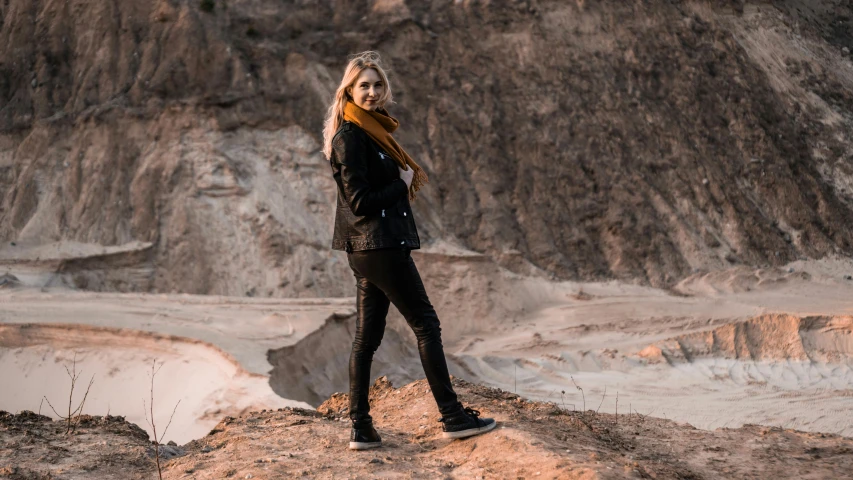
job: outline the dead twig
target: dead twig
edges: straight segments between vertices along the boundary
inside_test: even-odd
[[[64,416],[58,413],[45,395],[41,401],[46,401],[54,414],[62,420],[66,420],[66,434],[73,433],[79,423],[83,408],[87,397],[94,380],[94,373],[90,380],[83,398],[78,407],[72,410],[73,399],[73,395],[76,384],[79,377],[83,372],[76,372],[76,351],[75,353],[71,371],[65,366],[66,372],[71,380],[71,387],[68,402],[68,415]],[[41,410],[41,404],[40,402],[39,413]]]
[[[154,420],[154,378],[163,364],[156,368],[156,358],[152,363],[152,367],[150,377],[150,403],[147,409],[144,397],[143,400],[143,410],[146,422],[151,426],[154,438],[153,442],[155,447],[155,456],[159,479],[162,480],[162,470],[160,460],[160,445],[173,419],[176,410],[181,400],[176,403],[168,423],[160,436],[157,435],[156,424]],[[148,416],[150,409],[150,421]]]
[[[652,411],[645,415],[642,414],[638,411],[640,410],[634,411],[635,413],[641,421],[641,423],[644,423],[646,419],[647,416],[654,412],[654,408]]]
[[[583,410],[584,414],[586,412],[585,403],[585,396],[582,388],[574,381],[573,376],[570,375],[570,378],[577,389],[581,392],[583,401]]]
[[[428,451],[429,449],[423,446],[419,440],[418,439],[417,434],[412,434],[410,435],[411,439],[409,443],[417,445],[422,451]]]
[[[602,399],[599,406],[596,411],[596,413],[598,413],[602,404],[603,404],[604,399],[606,396],[606,387],[607,389],[606,385],[604,391],[602,398]]]

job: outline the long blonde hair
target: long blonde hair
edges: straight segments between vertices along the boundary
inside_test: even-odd
[[[336,91],[333,102],[329,107],[324,121],[323,144],[323,152],[326,158],[330,158],[332,149],[331,144],[334,136],[343,121],[344,107],[348,101],[352,100],[347,92],[347,88],[353,85],[364,69],[372,68],[378,73],[385,86],[383,93],[378,100],[379,105],[384,108],[386,104],[393,103],[391,88],[385,71],[381,66],[380,55],[374,51],[366,51],[352,56],[346,68],[341,82]]]

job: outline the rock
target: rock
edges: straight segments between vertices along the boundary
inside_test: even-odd
[[[185,455],[185,451],[178,447],[166,445],[159,445],[159,454],[161,459],[167,460]]]
[[[695,40],[733,38],[730,23],[692,16],[683,24],[671,20],[682,16],[681,2],[655,2],[640,10],[630,2],[611,1],[600,8],[620,29],[589,26],[601,37],[600,48],[576,48],[582,28],[502,8],[469,18],[463,35],[455,36],[456,14],[414,15],[419,26],[404,50],[387,52],[387,65],[418,74],[399,79],[407,93],[390,112],[412,120],[401,129],[408,152],[426,155],[431,181],[413,205],[424,216],[418,224],[431,240],[459,239],[467,248],[492,257],[515,245],[524,259],[556,280],[622,278],[662,285],[687,275],[694,261],[716,261],[718,252],[703,247],[692,232],[719,228],[719,220],[694,215],[698,212],[728,211],[723,245],[747,237],[738,254],[744,261],[763,258],[775,240],[771,221],[794,217],[805,238],[822,238],[832,229],[834,242],[814,242],[809,253],[821,257],[841,244],[853,244],[851,208],[834,184],[847,185],[849,173],[798,168],[797,164],[823,163],[801,147],[821,140],[830,152],[848,147],[837,135],[850,124],[823,125],[822,116],[804,109],[796,122],[781,122],[790,103],[810,103],[805,91],[780,97],[763,71],[762,59],[727,40],[697,54]],[[213,15],[194,15],[186,2],[143,2],[147,14],[132,21],[96,21],[111,2],[78,2],[72,10],[63,2],[41,2],[4,18],[0,60],[4,103],[0,123],[0,231],[5,239],[22,231],[36,242],[79,240],[107,244],[123,237],[156,241],[149,258],[139,259],[147,275],[118,275],[88,289],[286,297],[341,297],[351,292],[350,272],[340,253],[329,254],[336,188],[323,157],[317,131],[326,91],[336,85],[346,60],[334,40],[344,35],[374,40],[379,31],[399,31],[399,16],[369,15],[368,3],[382,8],[420,3],[388,0],[378,2],[264,2],[264,22],[251,23],[252,33],[265,41],[241,43],[239,56],[232,53],[237,25]],[[848,98],[843,73],[819,55],[806,55],[821,77],[821,96]],[[505,36],[502,24],[521,32],[539,32],[511,42],[543,69],[516,68],[516,59],[486,39]],[[255,18],[255,2],[194,1],[190,3],[241,19]],[[809,12],[816,23],[797,22],[807,38],[831,47],[811,27],[851,13],[837,1],[831,13]],[[757,176],[759,168],[773,173],[775,188],[744,188],[733,176]],[[666,129],[636,113],[638,105],[654,106],[655,117],[674,119]],[[685,195],[697,180],[708,186],[715,177],[713,202],[705,195]],[[442,91],[439,105],[432,96],[449,71],[461,87]],[[108,38],[99,49],[81,41],[61,42],[63,32],[74,32],[74,38]],[[761,151],[761,162],[743,168],[743,151]],[[167,116],[144,113],[165,102],[175,106]],[[313,88],[291,98],[255,92],[300,92],[308,84]],[[309,55],[303,47],[303,30],[315,36]],[[611,80],[637,77],[626,92]],[[50,135],[43,135],[43,120],[60,115],[63,122],[50,122]],[[818,194],[825,209],[801,202]],[[59,211],[70,228],[58,229],[54,219]],[[272,60],[269,51],[289,52],[284,61]],[[796,45],[791,32],[780,34],[786,46]],[[198,115],[196,98],[213,107]],[[140,11],[119,1],[116,12]],[[663,215],[658,199],[674,201]],[[173,40],[168,50],[158,48],[166,36]],[[67,163],[71,172],[45,167]],[[691,72],[691,81],[680,81],[682,72]],[[779,81],[798,83],[793,73]],[[334,10],[336,21],[321,18]]]
[[[845,275],[844,278],[846,280],[853,280],[853,275]]]
[[[789,267],[787,270],[788,273],[794,273],[795,269],[793,267]]]
[[[843,47],[842,50],[843,54],[848,55],[850,53],[850,49],[847,47]]]
[[[0,275],[0,288],[10,288],[17,287],[21,285],[21,283],[17,277],[9,273],[4,273],[6,274]]]

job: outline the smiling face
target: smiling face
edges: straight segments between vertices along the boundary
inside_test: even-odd
[[[358,106],[366,110],[375,110],[381,107],[379,102],[382,97],[385,90],[385,85],[377,71],[372,68],[366,68],[361,72],[352,86],[348,88],[348,92],[354,103]]]

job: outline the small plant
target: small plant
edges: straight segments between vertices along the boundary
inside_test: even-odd
[[[564,391],[566,390],[561,390],[561,401],[563,408],[564,411],[567,411],[567,409],[564,397],[566,392]],[[577,410],[576,409],[574,404],[569,404],[573,406],[573,411]]]
[[[583,287],[580,287],[577,293],[572,295],[573,298],[580,301],[585,301],[590,300],[594,297],[593,296],[585,292],[584,293]]]
[[[585,396],[582,388],[579,386],[577,384],[574,380],[572,376],[570,374],[570,378],[575,386],[579,391],[581,391],[583,402],[583,412],[586,412],[585,403]]]
[[[66,434],[73,433],[79,423],[84,404],[94,380],[94,374],[93,374],[83,398],[78,407],[72,410],[72,402],[74,390],[78,379],[82,372],[76,372],[76,351],[75,353],[71,370],[68,369],[67,364],[65,367],[67,373],[71,380],[71,387],[68,402],[68,412],[67,416],[60,415],[52,405],[47,397],[43,395],[43,401],[46,401],[56,416],[67,422]],[[41,412],[41,403],[38,411]]]
[[[599,406],[596,411],[596,413],[598,413],[600,409],[602,404],[603,404],[604,399],[606,396],[606,386],[605,384],[604,392]]]
[[[213,12],[215,8],[215,1],[213,0],[200,0],[199,8],[203,11],[209,13]]]
[[[618,426],[618,391],[617,389],[616,398],[615,417],[616,420],[615,421]]]
[[[146,422],[151,426],[154,438],[153,442],[155,447],[155,455],[159,478],[162,480],[162,471],[160,461],[160,445],[171,423],[178,405],[180,404],[180,399],[176,404],[171,415],[168,423],[160,436],[158,438],[154,416],[154,378],[163,364],[156,368],[156,358],[152,363],[152,367],[150,377],[150,401],[148,406],[146,407],[145,399],[143,399],[143,409]],[[150,411],[150,421],[149,418],[149,409]]]

